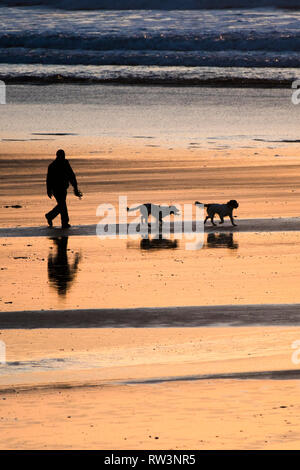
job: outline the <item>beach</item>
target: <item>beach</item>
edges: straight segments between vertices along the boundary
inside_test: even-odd
[[[236,215],[242,219],[261,218],[297,217],[299,200],[298,131],[298,107],[292,104],[290,89],[177,87],[88,85],[12,85],[7,86],[7,104],[0,120],[2,130],[1,141],[1,156],[0,227],[30,226],[35,227],[44,223],[43,214],[52,207],[52,201],[44,200],[46,171],[58,148],[64,148],[83,187],[85,196],[79,203],[70,193],[68,198],[73,225],[97,224],[100,220],[95,216],[98,205],[105,203],[113,204],[118,212],[119,196],[127,196],[128,205],[149,202],[164,204],[221,201],[235,199],[242,202]],[[21,204],[22,208],[10,207]]]
[[[264,327],[236,328],[166,328],[118,329],[12,330],[2,331],[1,338],[6,341],[9,353],[8,358],[14,368],[19,364],[19,371],[12,376],[2,376],[0,381],[1,429],[0,448],[21,449],[171,449],[296,449],[299,441],[299,426],[297,418],[299,407],[299,367],[291,364],[291,342],[299,336],[299,327]],[[34,372],[34,363],[41,366]]]
[[[136,147],[120,144],[100,156],[84,157],[75,154],[70,160],[80,179],[85,196],[82,201],[70,200],[70,212],[75,224],[69,231],[47,228],[41,219],[51,202],[40,196],[44,186],[43,170],[47,166],[49,155],[36,159],[20,153],[20,142],[3,143],[12,153],[12,159],[4,158],[5,173],[1,213],[1,284],[4,288],[1,297],[1,339],[6,345],[6,365],[2,365],[0,384],[2,449],[70,449],[74,448],[115,449],[297,449],[300,442],[297,420],[299,366],[292,361],[293,343],[299,339],[300,310],[298,292],[299,251],[298,186],[297,144],[275,149],[261,147],[250,150],[232,148],[224,155],[208,149],[175,149],[170,160],[166,148],[148,148],[140,144],[141,157],[135,157]],[[208,223],[205,229],[203,249],[196,251],[185,250],[185,238],[177,240],[176,227],[169,241],[150,249],[139,240],[97,239],[95,204],[109,201],[118,205],[118,194],[126,194],[131,204],[141,201],[141,196],[159,203],[163,194],[155,188],[164,182],[163,199],[168,202],[191,203],[196,199],[210,200],[226,200],[231,198],[234,178],[234,195],[239,201],[237,227],[231,227],[228,222],[213,229]],[[36,181],[22,198],[18,179],[27,174]],[[62,247],[68,259],[54,261]],[[82,149],[87,144],[78,138],[76,148]],[[105,183],[105,193],[99,191],[98,180]],[[21,204],[21,209],[3,206]],[[42,143],[37,142],[30,145],[31,150]],[[283,156],[274,159],[274,151]]]
[[[106,1],[9,1],[0,7],[0,78],[2,86],[0,128],[0,450],[53,450],[95,449],[110,452],[124,450],[298,450],[300,441],[299,413],[300,275],[300,141],[294,81],[299,77],[299,10],[288,0],[284,9],[278,0],[258,2],[238,1],[230,9],[225,1],[190,0],[187,4],[151,1],[127,0],[122,4],[111,2],[108,11]],[[67,199],[71,228],[61,228],[59,216],[49,228],[45,215],[56,203],[46,195],[47,168],[62,148],[75,173],[83,198],[76,199],[70,186]],[[129,233],[132,222],[140,222],[139,214],[126,210],[144,203],[176,206],[180,214],[166,217],[159,231]],[[197,234],[196,204],[225,204],[232,199],[238,202],[232,225],[227,217],[222,225],[216,215],[214,227],[209,219]]]

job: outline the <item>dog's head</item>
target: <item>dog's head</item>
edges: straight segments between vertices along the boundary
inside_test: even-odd
[[[172,205],[173,206],[169,206],[170,214],[170,215],[174,215],[176,216],[180,214],[180,212],[177,208],[176,206]]]
[[[235,200],[231,200],[227,202],[227,204],[230,208],[235,209],[239,207],[239,205],[237,201]]]

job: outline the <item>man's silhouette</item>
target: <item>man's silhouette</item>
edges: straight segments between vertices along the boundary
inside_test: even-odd
[[[52,221],[60,212],[61,216],[61,220],[62,228],[70,228],[66,200],[69,183],[73,186],[75,195],[80,198],[82,197],[82,193],[78,189],[76,177],[69,162],[65,157],[65,151],[60,149],[56,154],[56,159],[48,166],[47,181],[47,193],[49,198],[51,198],[53,194],[58,204],[49,212],[45,216],[50,227],[52,227]]]

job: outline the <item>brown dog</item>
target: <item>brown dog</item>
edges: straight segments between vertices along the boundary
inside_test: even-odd
[[[233,226],[234,226],[238,225],[234,223],[233,214],[232,216],[233,209],[235,209],[239,207],[239,203],[235,200],[231,200],[224,204],[204,204],[204,207],[208,208],[207,209],[207,217],[205,218],[204,225],[208,219],[211,219],[212,225],[216,226],[213,219],[214,219],[215,214],[218,214],[220,218],[220,224],[224,224],[224,217],[229,216],[230,219]],[[200,204],[201,204],[198,200],[197,202],[196,200],[195,205]]]

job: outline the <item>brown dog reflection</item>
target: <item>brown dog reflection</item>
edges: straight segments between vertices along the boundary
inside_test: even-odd
[[[208,233],[207,238],[207,242],[206,247],[209,248],[221,248],[238,249],[238,243],[234,241],[233,237],[233,233]]]

